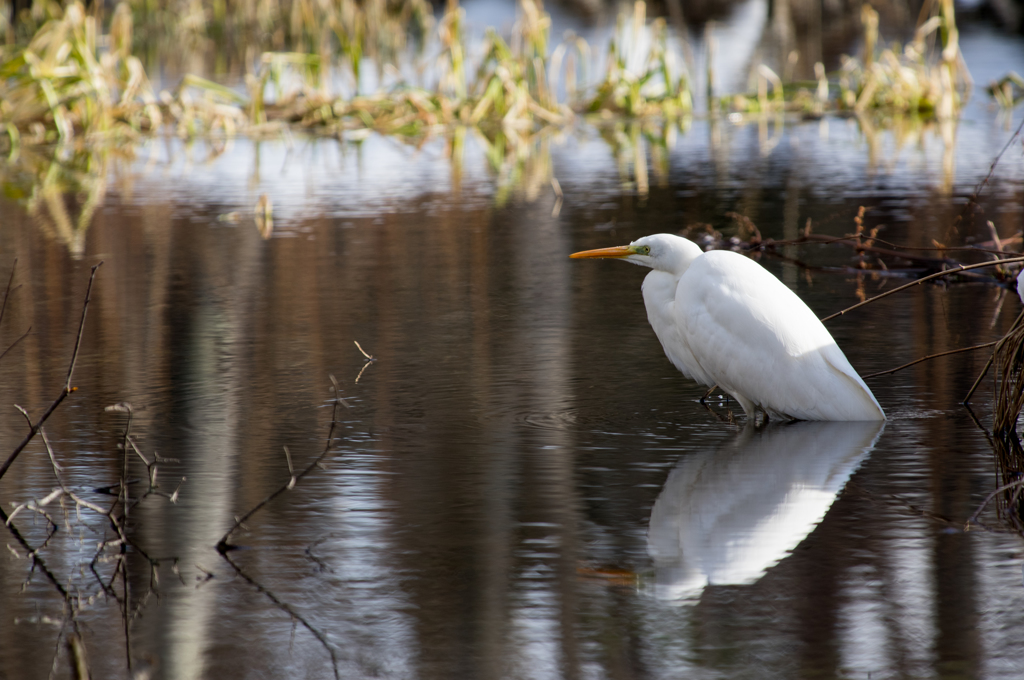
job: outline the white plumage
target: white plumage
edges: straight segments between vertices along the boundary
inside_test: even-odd
[[[800,298],[763,267],[743,255],[729,251],[703,252],[698,245],[684,238],[666,233],[644,237],[625,246],[574,253],[573,258],[618,258],[653,269],[643,283],[643,295],[650,322],[670,361],[686,376],[709,386],[717,385],[738,401],[750,419],[759,407],[769,416],[805,420],[834,420],[839,421],[884,420],[884,413],[872,394],[818,318]]]

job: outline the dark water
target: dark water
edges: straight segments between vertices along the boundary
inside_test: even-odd
[[[1019,678],[1024,668],[1024,545],[1018,535],[963,525],[1001,480],[986,436],[959,403],[982,367],[985,354],[955,355],[869,382],[891,420],[875,425],[800,423],[757,431],[723,421],[696,403],[703,390],[681,378],[663,356],[639,298],[643,270],[618,263],[569,261],[568,253],[705,222],[733,234],[727,211],[746,213],[768,237],[794,236],[810,217],[818,233],[847,234],[860,205],[887,240],[915,245],[989,238],[986,219],[1006,238],[1021,228],[1024,178],[1019,142],[1005,156],[971,216],[955,233],[949,228],[1021,118],[1002,119],[978,102],[956,130],[908,124],[885,132],[847,119],[739,125],[698,121],[658,144],[628,145],[634,131],[589,129],[532,143],[530,157],[494,168],[471,134],[455,167],[445,156],[451,140],[434,139],[417,150],[386,139],[232,142],[228,149],[158,139],[129,161],[111,161],[102,185],[0,203],[0,277],[19,259],[0,349],[31,327],[30,335],[0,362],[0,449],[7,454],[26,432],[15,403],[38,416],[60,392],[91,265],[102,259],[73,383],[78,386],[46,429],[69,486],[88,501],[107,506],[113,498],[95,491],[120,477],[123,416],[103,407],[129,401],[141,450],[177,460],[159,465],[160,489],[179,498],[147,497],[131,513],[128,565],[132,668],[159,678],[333,677],[332,660],[305,622],[335,651],[339,675],[348,678]],[[855,367],[864,375],[934,352],[998,338],[1020,311],[1017,296],[994,286],[964,285],[915,289],[828,324]],[[114,546],[92,561],[109,530],[101,517],[69,506],[40,555],[57,582],[75,595],[93,678],[127,676],[121,583],[104,595],[121,558]],[[39,678],[71,676],[64,649],[63,599],[10,533],[0,563],[0,678]],[[804,270],[765,256],[762,261],[824,316],[902,281],[847,271]],[[345,398],[328,462],[246,522],[230,565],[214,548],[236,518],[288,480],[284,446],[301,468],[322,451],[332,415],[331,373]],[[56,485],[41,443],[35,442],[0,483],[3,509],[46,496]],[[850,251],[807,246],[786,253],[818,267],[852,264]],[[24,511],[13,520],[31,546],[44,545],[47,521]],[[261,239],[251,209],[264,192],[274,205],[274,237]],[[982,424],[990,422],[991,382],[974,401]],[[91,202],[99,207],[81,230],[75,220]],[[552,173],[566,194],[555,216]],[[991,530],[1002,527],[991,507],[981,518]],[[135,459],[130,476],[145,479],[146,468]],[[715,400],[718,417],[736,405]],[[354,341],[377,359],[367,366]]]

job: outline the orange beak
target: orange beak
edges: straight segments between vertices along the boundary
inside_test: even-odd
[[[616,246],[612,247],[577,252],[570,255],[570,258],[576,259],[591,258],[622,258],[635,253],[631,246]]]

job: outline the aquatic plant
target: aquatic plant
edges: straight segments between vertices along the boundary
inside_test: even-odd
[[[729,111],[743,113],[794,111],[819,115],[827,110],[850,111],[861,114],[874,112],[931,116],[941,119],[954,118],[973,83],[960,50],[953,0],[942,0],[931,5],[931,15],[918,26],[911,41],[905,47],[897,43],[879,50],[879,14],[869,5],[862,6],[861,19],[864,28],[863,51],[860,57],[843,56],[838,72],[829,76],[820,62],[815,64],[815,81],[786,83],[764,63],[756,69],[758,92],[723,96],[719,100],[719,107]]]
[[[691,79],[662,19],[648,23],[644,1],[621,13],[598,80],[590,82],[592,50],[583,38],[571,34],[551,49],[550,18],[536,0],[519,0],[519,19],[507,37],[489,28],[474,60],[466,40],[464,11],[452,0],[436,23],[425,0],[338,2],[224,0],[209,6],[189,2],[183,15],[173,18],[161,3],[124,0],[112,12],[107,35],[100,35],[102,17],[98,9],[90,15],[79,2],[46,5],[46,17],[36,7],[23,18],[37,29],[22,49],[6,48],[0,67],[0,120],[13,146],[23,142],[47,142],[83,134],[137,134],[170,123],[178,135],[261,133],[291,124],[329,135],[362,129],[415,138],[449,125],[497,126],[521,132],[549,125],[564,127],[582,115],[601,125],[610,119],[675,118],[693,113]],[[815,65],[816,82],[787,84],[767,64],[756,67],[757,92],[720,97],[711,104],[741,113],[842,110],[900,112],[950,118],[957,111],[970,81],[960,53],[952,1],[942,0],[905,48],[878,49],[878,13],[866,5],[862,12],[865,48],[860,59],[848,58],[830,80],[822,64]],[[195,75],[186,75],[177,87],[155,97],[139,58],[131,53],[139,32],[147,36],[159,28],[184,40],[204,40],[223,35],[245,42],[249,50],[263,47],[241,90]],[[368,57],[376,68],[379,88],[363,94]],[[417,58],[401,66],[413,43],[418,46]],[[1012,80],[997,89],[1012,101]],[[437,53],[432,61],[423,56],[428,46]],[[939,51],[928,48],[938,39]]]
[[[838,106],[860,112],[876,109],[907,112],[932,113],[939,118],[950,118],[956,114],[972,81],[959,47],[953,0],[942,0],[933,4],[933,15],[918,27],[912,40],[902,50],[897,44],[876,54],[875,47],[878,41],[878,13],[866,4],[861,12],[865,30],[865,48],[861,60],[847,58],[840,69]],[[936,55],[929,47],[929,41],[933,41],[937,33],[941,47]]]
[[[557,44],[550,36],[550,18],[537,0],[519,0],[517,22],[504,35],[490,28],[476,44],[466,33],[464,9],[451,0],[436,21],[424,0],[385,1],[229,0],[210,4],[188,3],[180,17],[159,1],[123,0],[107,18],[102,6],[33,4],[0,54],[0,148],[14,161],[22,147],[59,142],[54,158],[68,158],[109,140],[127,149],[122,141],[164,130],[186,139],[278,135],[287,127],[355,141],[374,131],[416,144],[436,135],[450,139],[453,179],[459,174],[457,155],[467,131],[480,141],[500,185],[499,203],[522,183],[530,197],[554,182],[549,157],[530,158],[547,148],[549,139],[581,121],[596,128],[615,153],[624,186],[645,196],[653,173],[655,181],[665,181],[671,136],[686,130],[693,107],[692,80],[681,56],[687,45],[670,34],[664,19],[649,20],[642,0],[621,12],[601,70],[594,69],[595,53],[584,39],[569,32]],[[953,120],[969,78],[962,66],[951,3],[943,1],[918,30],[908,48],[878,49],[878,14],[864,8],[865,50],[861,59],[847,59],[838,74],[827,74],[822,63],[815,66],[816,81],[788,83],[766,64],[756,67],[757,92],[710,100],[712,114],[721,110],[757,116],[765,152],[778,142],[786,111],[820,115],[836,109],[856,111],[868,138],[875,125],[919,130],[923,119]],[[248,71],[231,86],[192,73],[155,95],[136,50],[145,48],[153,34],[174,36],[185,46],[224,37],[227,50],[245,43]],[[19,195],[42,196],[39,187],[25,189],[24,174],[9,164],[6,181],[16,174]],[[768,112],[775,116],[775,134],[769,135]],[[943,140],[952,140],[951,123],[943,127]],[[951,141],[943,164],[952,168]],[[941,55],[927,46],[941,40]],[[37,214],[47,202],[34,198]]]
[[[4,54],[0,67],[0,125],[6,133],[12,149],[23,143],[41,143],[70,139],[80,134],[123,138],[160,127],[163,117],[140,60],[130,53],[132,22],[129,10],[122,2],[115,11],[108,34],[101,37],[107,48],[99,51],[99,27],[95,17],[88,15],[81,3],[75,2],[63,9],[57,4],[46,4],[48,18],[24,48]]]
[[[644,2],[636,2],[631,16],[624,13],[619,14],[616,35],[608,46],[607,65],[604,78],[595,88],[595,94],[583,103],[581,109],[589,113],[604,111],[626,115],[632,117],[654,115],[672,117],[693,112],[693,99],[687,74],[679,65],[668,45],[668,29],[664,19],[656,19],[647,29],[645,18],[646,6]],[[649,31],[650,47],[645,58],[636,54],[644,31]],[[630,61],[643,63],[637,68],[630,68]]]
[[[409,0],[393,6],[376,0],[365,3],[269,3],[270,9],[256,11],[265,4],[237,2],[239,13],[228,12],[217,2],[209,12],[192,3],[173,29],[196,38],[234,29],[243,35],[273,26],[290,7],[286,35],[280,39],[260,37],[254,43],[290,46],[287,50],[263,51],[245,82],[244,92],[196,75],[186,75],[175,89],[154,95],[140,60],[131,53],[138,16],[149,32],[167,18],[144,2],[121,2],[114,11],[107,35],[100,35],[101,22],[78,2],[48,6],[49,15],[23,49],[8,49],[0,67],[1,122],[12,142],[49,142],[79,134],[139,133],[170,123],[180,136],[257,131],[270,122],[293,124],[329,133],[361,128],[414,137],[437,125],[467,124],[522,129],[569,124],[578,112],[630,116],[677,116],[693,109],[688,77],[674,59],[665,22],[659,19],[647,27],[645,3],[639,2],[619,20],[620,29],[609,47],[608,65],[601,83],[585,83],[591,51],[585,41],[575,35],[550,50],[550,18],[535,0],[520,0],[519,18],[508,39],[489,29],[478,60],[470,63],[462,8],[451,0],[436,27],[436,82],[415,85],[395,66],[388,72],[392,85],[362,95],[364,56],[371,53],[381,74],[408,46],[407,35],[412,25],[425,34],[433,23],[424,0]],[[338,65],[350,75],[351,88],[332,93],[331,68]],[[651,33],[646,55],[639,46],[645,32]]]
[[[1024,99],[1024,79],[1014,71],[1011,71],[997,81],[993,82],[988,86],[987,91],[999,105],[1001,107],[1007,109],[1013,108]]]

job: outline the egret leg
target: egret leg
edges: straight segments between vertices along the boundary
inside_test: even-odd
[[[710,397],[713,392],[718,388],[718,384],[711,386],[704,394],[699,401],[702,405],[706,405],[706,401],[708,397]]]
[[[756,422],[757,408],[754,402],[745,397],[738,394],[732,394],[733,398],[740,404],[748,421],[753,423]]]

